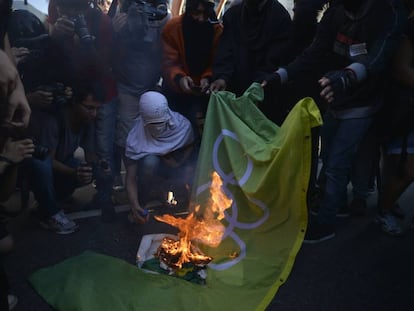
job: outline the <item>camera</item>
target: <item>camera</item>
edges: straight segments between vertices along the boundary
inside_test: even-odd
[[[36,90],[40,90],[46,92],[52,93],[53,99],[52,103],[51,105],[53,110],[58,110],[60,109],[68,102],[69,98],[66,93],[66,88],[64,84],[63,83],[55,82],[55,83],[43,85],[37,87]]]
[[[146,16],[147,16],[149,20],[160,20],[164,18],[168,13],[167,8],[165,5],[161,5],[155,6],[150,2],[149,2],[142,0],[126,0],[123,5],[121,9],[124,12],[128,12],[132,11],[138,13],[142,13]]]
[[[29,63],[38,61],[44,57],[45,57],[47,48],[49,47],[50,42],[50,38],[48,34],[42,34],[36,37],[28,38],[21,38],[14,41],[13,47],[23,47],[29,49],[30,53],[24,61],[25,63]]]
[[[42,161],[46,159],[48,157],[49,153],[49,148],[46,147],[42,145],[34,138],[32,138],[33,143],[35,147],[33,152],[32,157]]]
[[[78,36],[79,37],[81,42],[85,44],[89,44],[94,42],[95,38],[94,36],[89,33],[89,29],[88,29],[85,17],[83,14],[78,14],[78,15],[70,17],[70,20],[74,23],[75,27],[75,32]]]

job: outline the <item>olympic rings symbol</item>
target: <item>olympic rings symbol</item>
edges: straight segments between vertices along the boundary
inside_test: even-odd
[[[210,263],[209,266],[212,269],[221,271],[229,268],[241,261],[246,255],[246,245],[242,239],[234,232],[234,228],[237,228],[247,230],[256,228],[262,225],[269,218],[269,210],[265,203],[254,198],[248,197],[248,200],[260,208],[263,212],[263,216],[257,221],[250,223],[243,223],[238,221],[238,206],[234,196],[227,187],[228,184],[242,187],[247,182],[253,171],[253,163],[251,159],[247,157],[247,165],[244,175],[238,180],[236,180],[233,172],[228,173],[224,172],[220,166],[218,154],[220,145],[223,141],[225,137],[232,139],[237,142],[240,142],[236,134],[226,129],[222,129],[221,133],[216,139],[214,143],[212,155],[213,159],[213,167],[220,177],[223,183],[222,188],[225,193],[233,202],[231,208],[231,215],[225,210],[225,218],[228,223],[224,234],[222,240],[228,237],[232,238],[240,248],[240,255],[229,261],[219,264]],[[208,191],[211,183],[198,186],[196,193],[197,196],[204,191]]]

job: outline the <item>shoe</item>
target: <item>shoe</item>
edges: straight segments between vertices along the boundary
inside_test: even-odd
[[[341,218],[346,218],[350,216],[350,214],[347,206],[345,205],[344,204],[337,212],[336,217]],[[319,206],[311,206],[309,210],[309,213],[314,216],[317,216],[318,214]]]
[[[349,211],[351,215],[358,216],[362,216],[366,215],[367,211],[367,204],[365,199],[361,198],[354,198],[349,205]]]
[[[40,222],[41,226],[47,229],[55,232],[55,233],[64,235],[66,234],[70,234],[74,232],[78,229],[78,225],[67,217],[62,210],[57,213],[46,220]]]
[[[9,310],[12,310],[15,306],[16,308],[17,302],[18,304],[18,300],[17,296],[9,294],[8,296],[8,300]]]
[[[335,234],[333,225],[325,224],[320,224],[316,222],[312,223],[309,223],[305,236],[303,243],[310,244],[314,244],[325,241],[334,237],[335,237]]]
[[[123,183],[121,175],[118,175],[114,177],[113,187],[112,185],[112,187],[113,191],[117,192],[121,192],[121,191],[125,190],[125,187]]]
[[[386,212],[384,213],[380,213],[375,217],[374,222],[380,225],[383,232],[384,232],[392,236],[401,236],[402,234],[402,230],[395,215],[394,215],[390,212]]]

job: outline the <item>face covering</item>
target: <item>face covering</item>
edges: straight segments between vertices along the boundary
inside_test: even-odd
[[[152,137],[156,138],[161,136],[165,131],[167,127],[167,122],[163,122],[161,123],[150,123],[145,125],[146,130],[149,132]]]

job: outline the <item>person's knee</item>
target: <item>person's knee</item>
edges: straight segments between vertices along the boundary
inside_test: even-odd
[[[158,156],[154,155],[146,155],[142,160],[141,164],[141,168],[144,174],[151,174],[157,169],[160,164],[161,159]]]
[[[40,180],[44,180],[50,178],[52,178],[53,174],[52,168],[52,164],[50,159],[42,160],[31,158],[27,163],[28,172],[29,176],[31,179],[36,178]]]

